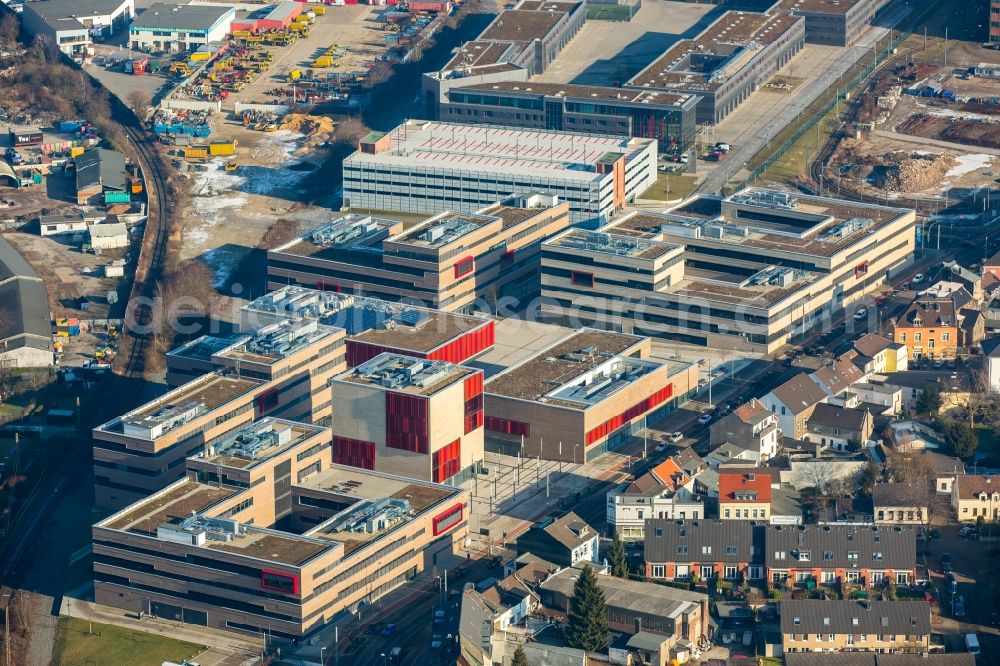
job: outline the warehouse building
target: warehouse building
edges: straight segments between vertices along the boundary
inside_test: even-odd
[[[643,69],[626,83],[627,87],[700,96],[695,117],[699,123],[718,124],[798,53],[805,43],[805,19],[780,10],[763,14],[731,11],[726,13],[694,39],[678,41],[659,58]]]
[[[863,296],[877,289],[911,262],[915,243],[915,211],[749,187],[725,199],[699,195],[665,213],[634,212],[595,232],[571,229],[542,244],[542,314],[555,323],[592,326],[681,341],[696,345],[771,353],[791,339],[855,305]]]
[[[52,365],[54,361],[51,321],[46,285],[37,273],[7,240],[0,236],[0,366],[17,368],[26,367],[43,367]]]
[[[493,83],[481,83],[450,88],[440,103],[439,117],[442,121],[507,126],[562,131],[579,131],[594,134],[656,139],[660,152],[683,151],[693,145],[695,138],[695,111],[699,98],[695,95],[621,88],[515,81],[504,81]]]
[[[400,220],[347,213],[307,235],[268,252],[268,287],[273,289],[292,284],[357,295],[423,304],[446,311],[494,310],[497,299],[506,296],[526,300],[538,295],[539,241],[570,225],[570,206],[549,195],[531,194],[510,198],[470,213],[443,212],[407,229]]]
[[[129,236],[127,226],[123,223],[104,223],[90,226],[87,230],[87,241],[93,251],[98,252],[105,250],[127,247],[129,243]]]
[[[395,353],[430,360],[461,363],[492,348],[495,336],[494,320],[481,316],[461,315],[404,304],[292,286],[276,290],[253,301],[241,309],[241,326],[244,331],[256,331],[262,327],[284,320],[315,320],[320,326],[346,331],[346,348],[347,366],[353,368],[385,352]]]
[[[314,426],[270,419],[213,446],[201,456],[188,459],[186,477],[97,523],[93,528],[95,601],[124,610],[217,629],[289,639],[307,637],[359,605],[371,605],[415,576],[452,556],[467,534],[468,493],[458,488],[330,464],[329,431]]]
[[[887,4],[888,0],[782,0],[781,6],[791,6],[794,14],[805,18],[806,42],[838,46],[849,46],[868,28],[877,12]]]
[[[461,481],[472,476],[474,463],[482,460],[484,452],[483,414],[483,372],[479,370],[442,361],[430,361],[397,354],[383,353],[331,381],[334,410],[333,421],[333,461],[338,463],[440,483]]]
[[[78,204],[103,203],[105,192],[114,192],[123,193],[128,192],[128,180],[126,172],[125,157],[121,152],[100,148],[91,148],[75,159],[76,200]]]
[[[649,361],[650,338],[582,328],[541,349],[525,360],[492,377],[485,387],[485,425],[490,448],[507,454],[584,464],[621,445],[649,423],[657,421],[674,409],[697,384],[698,366],[680,361]]]
[[[269,387],[260,379],[227,375],[220,372],[214,372],[198,378],[140,407],[97,427],[92,431],[95,484],[95,501],[98,506],[112,508],[125,506],[165,487],[185,476],[184,459],[205,449],[206,445],[244,426],[267,411],[261,396]]]
[[[657,141],[650,139],[601,136],[592,134],[489,127],[418,120],[409,120],[387,134],[373,133],[361,141],[358,151],[346,158],[343,164],[345,204],[356,210],[384,210],[433,214],[445,208],[468,214],[513,195],[526,196],[536,192],[548,193],[569,204],[571,222],[598,222],[621,210],[656,182]]]
[[[91,44],[94,37],[101,39],[110,37],[126,28],[136,13],[134,0],[42,0],[38,2],[23,3],[22,20],[25,30],[34,37],[40,37],[46,39],[67,55],[82,55]]]
[[[285,418],[320,423],[330,418],[331,408],[328,384],[330,379],[346,370],[345,332],[341,329],[322,327],[314,320],[282,320],[264,327],[252,334],[223,339],[204,336],[167,353],[168,384],[178,385],[215,370],[225,370],[238,375],[268,382],[268,388],[257,398],[262,411]]]
[[[146,51],[150,50],[172,52],[194,50],[209,43],[222,42],[230,31],[230,26],[235,17],[235,8],[223,6],[201,5],[177,5],[165,3],[156,3],[151,5],[136,17],[129,29],[129,42],[132,49]]]

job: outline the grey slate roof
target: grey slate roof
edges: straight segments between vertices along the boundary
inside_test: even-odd
[[[597,574],[596,579],[605,596],[606,602],[609,609],[617,608],[668,617],[676,617],[676,613],[694,611],[697,605],[707,601],[707,595],[651,583],[628,580],[604,574]],[[540,585],[540,589],[556,591],[568,598],[572,598],[574,585],[580,573],[580,569],[574,567],[565,569],[551,576]]]
[[[771,391],[785,407],[794,414],[800,413],[806,409],[826,399],[827,395],[819,385],[806,373],[800,373]]]
[[[46,287],[37,274],[6,239],[0,236],[0,346],[0,352],[29,347],[46,351],[52,351],[50,314]]]
[[[762,563],[762,528],[743,521],[649,519],[645,523],[644,552],[647,562],[679,562],[684,563],[699,562]],[[734,553],[727,554],[727,548],[736,548]],[[686,547],[686,552],[678,552],[679,547]],[[703,548],[710,548],[711,552],[703,552]]]
[[[29,264],[20,254],[7,240],[0,236],[0,282],[14,276],[40,279],[40,277]]]
[[[574,512],[570,512],[548,524],[545,520],[533,526],[542,529],[554,539],[569,549],[573,549],[593,539],[596,534],[595,530]]]
[[[491,638],[493,631],[493,615],[476,590],[469,590],[463,593],[459,617],[459,631],[473,643],[477,645],[487,654],[491,654]]]
[[[907,483],[878,483],[873,488],[872,496],[874,507],[909,507],[926,506],[928,502],[928,489],[922,489],[917,486]]]
[[[785,666],[976,666],[975,656],[967,652],[920,654],[881,654],[870,652],[814,653],[800,652],[783,654]]]
[[[808,423],[860,432],[863,428],[867,415],[865,411],[860,409],[846,408],[826,403],[819,403],[808,419]]]
[[[880,352],[890,348],[892,342],[882,336],[875,333],[868,333],[854,341],[853,347],[861,354],[868,357],[874,357]]]
[[[104,188],[123,192],[126,188],[125,162],[124,155],[118,152],[101,148],[93,148],[85,152],[76,159],[76,186],[78,190],[100,185]]]
[[[781,630],[783,634],[867,634],[926,635],[930,633],[930,606],[924,601],[800,600],[780,601]]]
[[[870,526],[840,525],[781,526],[770,525],[765,527],[765,559],[767,567],[776,569],[799,568],[825,568],[914,570],[916,553],[916,532],[909,526],[874,527]],[[809,561],[802,561],[798,557],[807,550]],[[859,553],[856,559],[848,555],[854,552]],[[881,552],[881,560],[874,556]],[[777,554],[785,554],[782,559]]]

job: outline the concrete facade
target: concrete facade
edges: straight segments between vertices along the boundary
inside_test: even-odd
[[[44,0],[40,2],[25,3],[21,17],[25,30],[33,36],[47,39],[61,51],[69,56],[82,55],[91,46],[93,36],[108,37],[126,28],[136,13],[134,0]]]
[[[129,29],[129,44],[132,49],[146,51],[163,51],[170,52],[194,50],[203,45],[223,41],[230,30],[230,25],[237,15],[234,7],[214,7],[207,5],[176,5],[165,3],[156,3],[151,5],[138,15]]]

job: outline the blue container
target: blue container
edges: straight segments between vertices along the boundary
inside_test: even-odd
[[[196,132],[195,136],[202,138],[209,137],[211,134],[211,127],[207,125],[201,125],[196,128]]]
[[[183,134],[185,127],[183,124],[177,124],[169,126],[169,132],[172,134]]]
[[[58,130],[62,132],[72,133],[78,131],[83,123],[83,121],[76,120],[78,121],[60,121],[58,124]]]
[[[158,123],[154,125],[154,132],[158,134],[165,134],[169,131],[169,126],[164,123]]]
[[[70,326],[66,329],[69,336],[74,337],[80,335],[80,329],[79,324],[75,326]]]

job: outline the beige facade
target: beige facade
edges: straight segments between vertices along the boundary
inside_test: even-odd
[[[119,509],[167,486],[185,476],[184,459],[200,451],[208,444],[266,413],[260,398],[269,387],[263,380],[214,372],[198,378],[139,408],[99,426],[92,431],[96,506]]]
[[[911,261],[915,243],[914,211],[750,188],[722,200],[698,196],[663,214],[636,212],[604,226],[599,233],[568,232],[543,243],[542,312],[552,320],[673,339],[697,345],[771,353],[798,335],[856,307],[860,299],[879,288]]]
[[[666,415],[697,384],[697,366],[682,362],[648,360],[651,344],[649,338],[584,328],[559,340],[518,364],[493,377],[485,386],[485,416],[487,435],[495,445],[512,453],[521,449],[525,457],[581,463],[589,461],[623,443],[648,422],[652,423]]]
[[[353,611],[360,602],[371,603],[452,552],[466,533],[467,494],[459,489],[330,464],[329,430],[314,426],[276,420],[258,427],[257,436],[268,428],[287,433],[272,444],[251,454],[247,442],[228,442],[201,457],[190,459],[188,477],[94,525],[95,596],[96,602],[192,624],[258,635],[264,631],[280,637],[301,637],[321,628],[341,611]],[[238,451],[242,449],[257,458],[251,461]]]
[[[975,522],[979,517],[988,522],[1000,518],[1000,476],[994,475],[959,475],[952,486],[952,503],[959,521],[964,522]]]
[[[393,300],[408,300],[451,312],[470,308],[479,298],[491,304],[504,295],[523,299],[536,293],[540,241],[569,226],[569,206],[550,196],[532,195],[486,207],[475,213],[441,213],[407,230],[400,221],[353,214],[344,216],[307,236],[268,252],[268,287],[274,289],[291,284]]]

